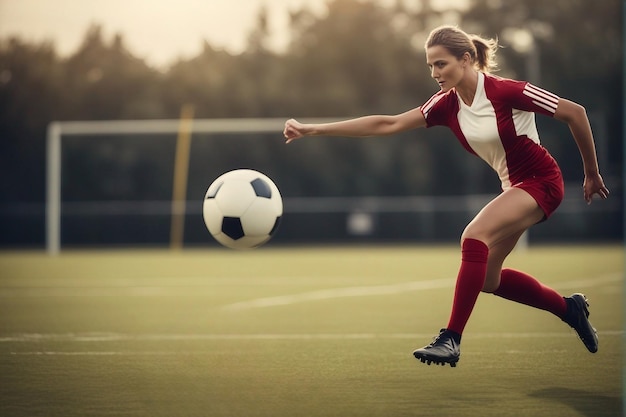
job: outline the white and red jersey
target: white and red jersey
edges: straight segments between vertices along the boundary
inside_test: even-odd
[[[553,116],[558,105],[559,97],[530,83],[503,78],[479,72],[477,89],[471,106],[466,105],[453,88],[447,92],[440,91],[431,97],[420,109],[429,126],[448,126],[467,150],[483,159],[498,173],[504,190],[531,177],[545,175],[558,168],[553,158],[540,143],[535,121],[535,113]]]

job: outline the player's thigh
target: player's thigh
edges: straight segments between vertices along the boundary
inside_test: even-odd
[[[497,243],[513,235],[519,234],[543,219],[544,213],[532,196],[522,189],[512,188],[505,191],[495,198],[484,207],[467,226],[463,232],[462,239],[471,238],[482,241],[490,248]]]

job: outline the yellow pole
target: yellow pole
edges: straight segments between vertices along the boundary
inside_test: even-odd
[[[170,248],[176,250],[180,250],[183,246],[186,203],[186,197],[188,173],[192,126],[194,111],[194,107],[191,105],[184,105],[181,110],[180,122],[177,139],[174,169],[172,207],[172,215],[170,239]]]

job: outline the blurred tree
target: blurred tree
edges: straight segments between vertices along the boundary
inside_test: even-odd
[[[374,108],[378,111],[400,111],[399,98],[405,106],[413,106],[415,101],[408,103],[407,96],[418,93],[405,90],[407,80],[419,78],[420,74],[428,75],[423,63],[417,61],[417,56],[406,38],[388,22],[394,20],[394,11],[377,5],[373,2],[362,2],[354,0],[336,0],[328,3],[328,12],[324,17],[313,19],[307,10],[292,14],[291,23],[292,39],[285,65],[290,69],[288,83],[294,102],[294,108],[299,114],[320,116],[357,115],[371,112]],[[412,83],[411,88],[420,84]]]
[[[101,26],[95,25],[88,30],[81,46],[65,63],[66,91],[71,93],[67,100],[71,103],[71,113],[66,117],[79,120],[88,119],[138,119],[158,117],[163,114],[159,93],[160,74],[141,60],[136,58],[125,48],[122,35],[116,34],[109,45],[103,38]]]
[[[67,97],[62,88],[62,67],[52,45],[45,43],[34,45],[26,43],[14,37],[0,43],[0,170],[0,174],[4,179],[0,184],[0,202],[24,202],[41,201],[43,197],[43,185],[45,174],[44,151],[43,140],[48,122],[62,116]]]

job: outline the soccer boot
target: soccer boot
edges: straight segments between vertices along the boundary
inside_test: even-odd
[[[455,367],[460,357],[460,335],[446,329],[441,329],[439,335],[434,338],[430,344],[413,352],[415,358],[429,365],[433,363],[444,366],[449,363],[451,367]]]
[[[579,337],[586,347],[592,354],[598,351],[598,339],[596,331],[588,320],[589,313],[588,308],[589,305],[585,296],[579,293],[575,293],[569,297],[564,297],[567,304],[567,312],[563,321],[575,329]]]

